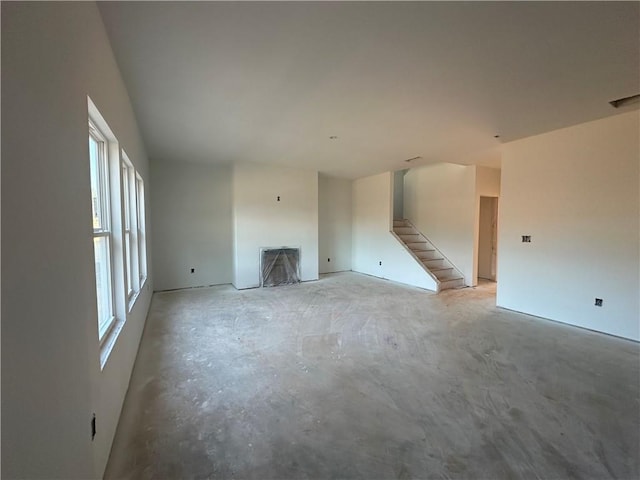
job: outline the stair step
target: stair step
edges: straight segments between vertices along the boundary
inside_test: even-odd
[[[452,278],[447,278],[439,279],[439,285],[440,283],[439,289],[440,291],[449,289],[453,289],[465,287],[464,278],[460,277]]]
[[[429,248],[427,242],[404,242],[407,247],[408,247],[412,250],[423,250],[425,251],[430,250],[434,250],[433,248]]]
[[[437,254],[436,253],[436,251],[432,249],[429,249],[425,247],[413,247],[409,246],[410,250],[415,253],[418,258],[424,259],[426,254],[426,256]]]
[[[394,220],[393,222],[393,226],[396,227],[403,227],[408,226],[406,220]]]
[[[437,253],[435,250],[424,249],[420,249],[410,248],[412,247],[408,248],[421,260],[429,259],[434,257]]]
[[[453,267],[444,266],[444,265],[442,266],[436,267],[429,269],[433,272],[448,271],[452,271],[453,269]]]
[[[439,259],[438,254],[435,250],[428,250],[418,251],[412,250],[417,257],[423,262],[429,260],[435,259]]]
[[[432,257],[434,258],[429,258],[421,259],[423,264],[424,263],[426,264],[428,263],[433,266],[435,267],[439,266],[437,264],[437,262],[442,262],[445,260],[441,257]]]
[[[420,239],[421,235],[416,233],[411,233],[407,234],[399,234],[398,236],[406,243],[416,243],[416,241],[420,241]]]
[[[421,259],[421,261],[428,269],[433,270],[434,268],[438,268],[444,266],[444,259],[442,258],[434,257],[436,258],[431,258]]]
[[[430,269],[431,271],[438,279],[443,281],[453,279],[453,268],[445,268],[437,270]]]
[[[417,235],[419,234],[413,227],[407,226],[394,226],[393,231],[398,235],[411,235],[415,234]]]
[[[453,272],[453,273],[447,275],[443,275],[439,280],[443,282],[446,281],[459,280],[463,280],[464,282],[464,277],[463,277],[459,274],[457,272]]]

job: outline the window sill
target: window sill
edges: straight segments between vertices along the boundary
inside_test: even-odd
[[[117,318],[111,327],[109,332],[105,336],[100,345],[100,363],[101,371],[103,370],[112,351],[119,335],[124,326],[126,319],[121,319]],[[127,304],[127,316],[133,309],[136,302],[147,283],[147,278],[145,277],[141,284],[140,289],[132,295]]]
[[[100,365],[101,371],[104,370],[105,365],[120,333],[125,323],[124,319],[116,319],[115,323],[108,334],[106,336],[100,348]]]
[[[137,300],[146,284],[146,276],[142,281],[141,283],[138,291],[132,293],[129,299],[127,307],[127,312],[130,313],[133,309]]]
[[[127,313],[131,313],[140,293],[140,290],[133,293],[132,293],[129,299],[127,309]]]

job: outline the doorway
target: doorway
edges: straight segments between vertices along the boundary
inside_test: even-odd
[[[498,207],[498,197],[488,197],[480,196],[480,203],[479,226],[478,253],[478,277],[484,279],[493,281],[497,281],[497,229]]]

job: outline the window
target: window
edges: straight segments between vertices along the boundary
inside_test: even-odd
[[[125,269],[126,291],[130,308],[146,277],[146,253],[144,223],[144,186],[141,176],[136,172],[124,150],[122,150],[122,170],[121,174],[123,194],[123,243],[125,262]]]
[[[104,367],[120,331],[136,301],[147,274],[144,215],[144,193],[142,179],[106,122],[89,97],[88,100],[89,126],[89,150],[92,215],[96,285],[98,336],[100,344],[100,364]]]
[[[139,270],[139,282],[142,287],[147,275],[146,236],[145,227],[145,219],[144,186],[143,180],[140,175],[136,173],[136,202],[138,210],[137,219],[137,231]]]
[[[89,127],[89,148],[92,206],[94,256],[96,280],[98,324],[99,338],[101,342],[115,323],[113,285],[113,270],[112,251],[113,237],[111,228],[108,156],[107,142],[105,137],[91,121]]]
[[[130,301],[139,288],[136,262],[137,246],[135,242],[135,238],[131,238],[136,230],[137,221],[136,198],[131,196],[135,193],[135,177],[134,170],[124,150],[122,153],[122,176],[123,198],[123,223],[125,270],[125,281],[127,300]],[[134,273],[134,264],[136,268]]]

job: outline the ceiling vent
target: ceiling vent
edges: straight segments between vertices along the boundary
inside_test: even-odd
[[[630,96],[621,98],[608,102],[615,108],[619,108],[636,104],[640,103],[640,94]]]

